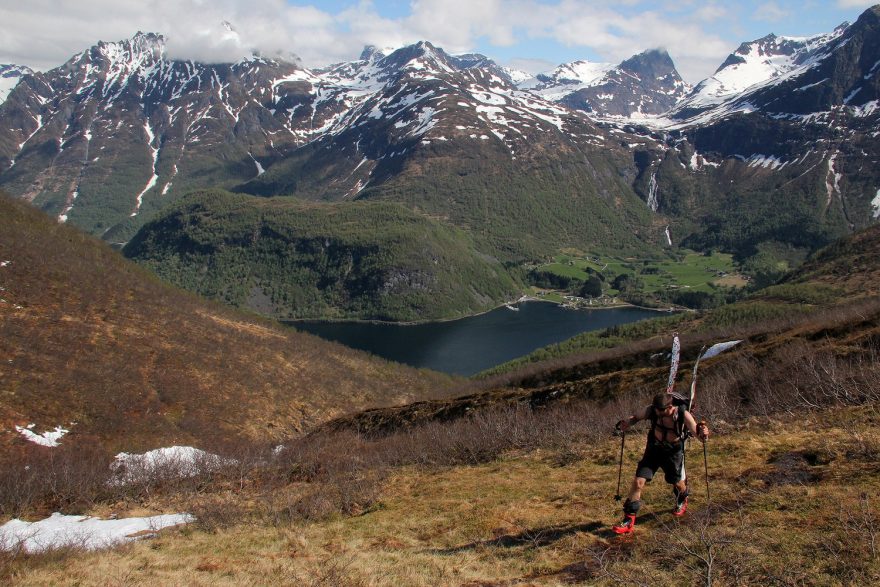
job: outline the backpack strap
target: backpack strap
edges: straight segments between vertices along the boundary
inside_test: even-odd
[[[685,413],[687,410],[687,406],[683,404],[679,404],[677,407],[676,416],[676,432],[681,440],[685,440],[689,437],[690,433],[685,426]]]

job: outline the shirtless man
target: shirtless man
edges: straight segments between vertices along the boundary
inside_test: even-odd
[[[644,454],[638,465],[629,495],[624,504],[624,519],[612,528],[616,534],[625,534],[633,532],[637,514],[641,506],[640,497],[645,484],[651,480],[658,469],[663,468],[666,481],[672,485],[676,500],[673,515],[683,516],[687,510],[688,490],[684,462],[684,445],[686,437],[685,429],[703,442],[709,437],[708,426],[703,422],[697,423],[691,413],[683,406],[673,405],[673,397],[666,392],[654,396],[652,403],[644,411],[618,423],[617,428],[624,432],[634,424],[642,420],[649,420],[651,425]]]

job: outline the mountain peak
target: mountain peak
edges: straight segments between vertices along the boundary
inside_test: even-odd
[[[656,78],[670,73],[675,71],[675,66],[668,52],[665,49],[658,48],[647,50],[628,59],[622,62],[619,67],[624,70],[636,73],[641,75],[644,74]]]
[[[131,58],[148,55],[153,58],[159,58],[164,54],[165,48],[165,37],[156,33],[139,31],[131,37],[124,40],[108,42],[104,41],[99,41],[93,49],[112,60],[116,60],[123,55],[127,55]]]
[[[423,40],[413,44],[399,48],[382,59],[382,67],[404,70],[425,70],[451,72],[457,69],[451,57],[442,49],[435,46],[428,41]]]
[[[359,60],[364,61],[369,61],[381,59],[393,53],[397,49],[393,47],[379,47],[375,45],[366,45],[362,51]]]
[[[461,69],[467,69],[477,67],[491,67],[496,65],[494,61],[486,56],[478,53],[467,53],[450,56],[454,63]]]

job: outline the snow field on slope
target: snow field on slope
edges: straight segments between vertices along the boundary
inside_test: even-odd
[[[104,520],[87,516],[65,515],[56,512],[46,519],[33,523],[14,518],[0,527],[0,550],[11,551],[22,550],[28,553],[37,553],[67,547],[94,550],[111,547],[123,543],[154,536],[160,529],[190,523],[195,519],[192,515],[180,513],[144,517]]]

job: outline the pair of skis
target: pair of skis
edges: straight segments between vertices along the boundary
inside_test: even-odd
[[[695,401],[697,380],[697,372],[701,358],[707,354],[705,344],[701,349],[694,363],[692,375],[692,380],[687,397],[683,397],[680,393],[676,394],[674,391],[674,385],[679,363],[680,345],[680,341],[677,333],[674,333],[670,375],[668,380],[667,393],[678,399],[681,403],[686,403],[688,412],[692,412]],[[710,495],[708,470],[707,449],[706,443],[704,440],[703,445],[705,480],[706,484],[707,506],[710,502]],[[734,345],[729,345],[715,353],[719,352]],[[712,349],[716,349],[720,345],[713,345]]]

